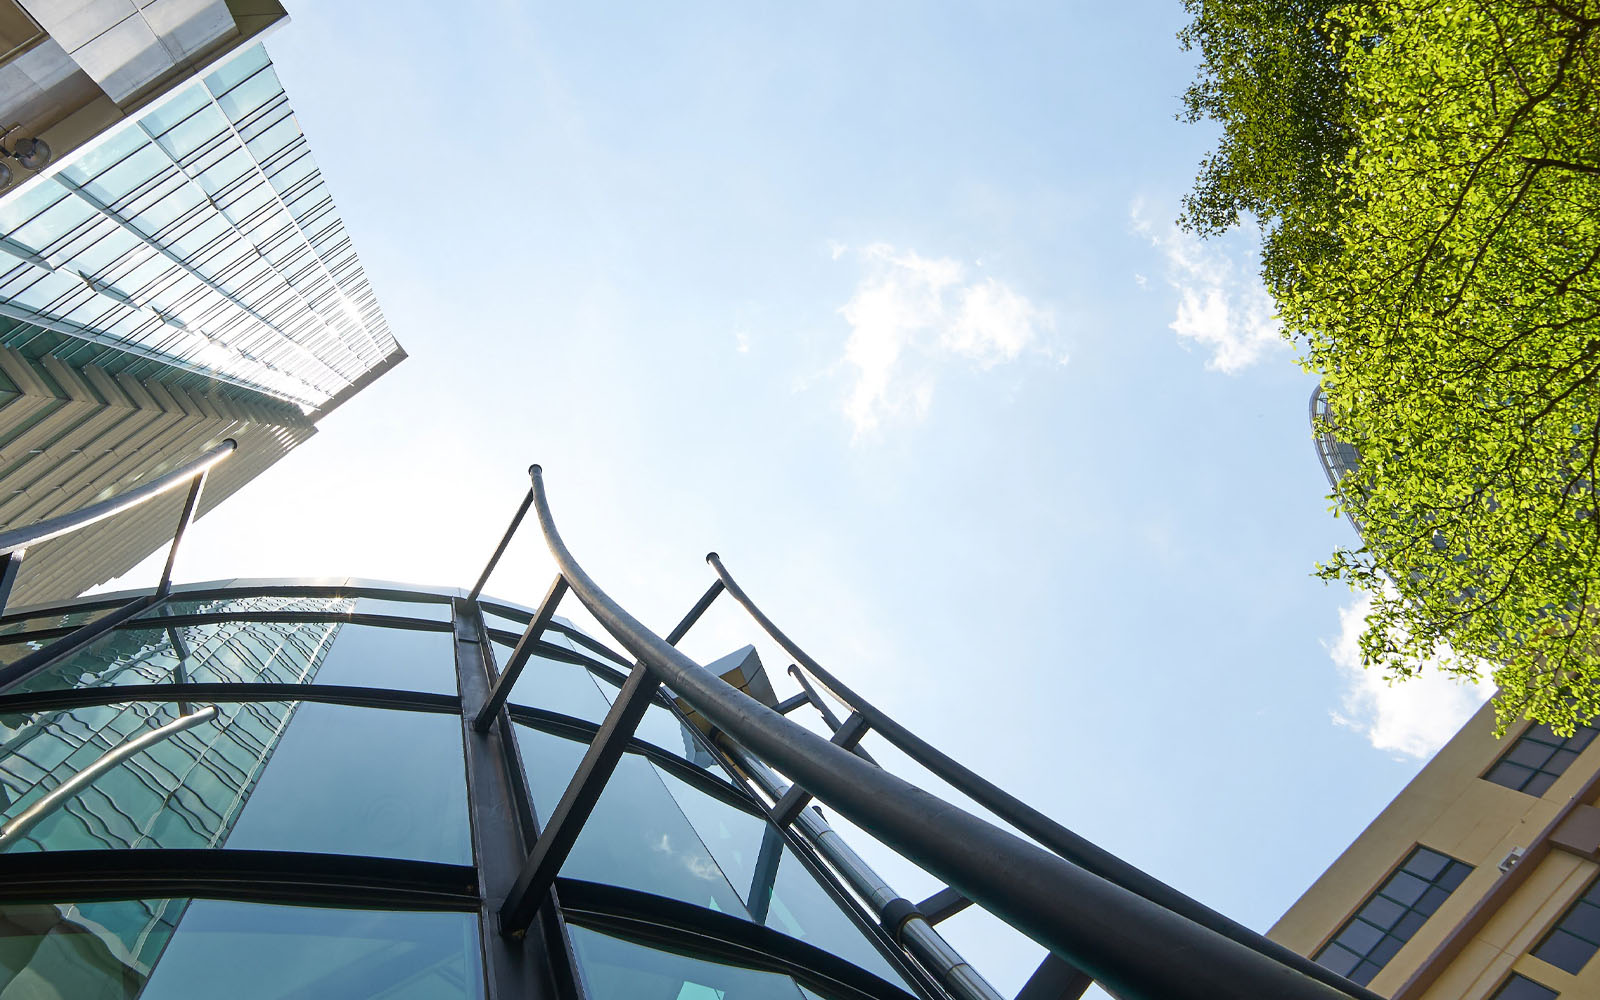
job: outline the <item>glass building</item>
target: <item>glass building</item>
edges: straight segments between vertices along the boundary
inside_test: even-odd
[[[316,432],[316,422],[403,359],[270,60],[256,37],[284,15],[276,5],[168,0],[147,5],[28,3],[19,15],[0,0],[0,36],[20,16],[37,30],[0,61],[0,111],[48,139],[55,156],[37,172],[15,165],[13,181],[0,192],[0,529],[13,528],[80,508],[149,480],[230,438],[239,443],[238,457],[208,482],[202,515]],[[125,572],[157,546],[176,514],[174,499],[140,512],[113,534],[98,529],[53,542],[23,569],[14,594],[24,603],[63,599]],[[45,75],[29,65],[48,56],[62,63],[59,99],[53,105],[17,81]]]
[[[0,997],[146,998],[193,997],[483,997],[504,948],[526,959],[527,990],[487,994],[708,1000],[712,998],[941,997],[947,995],[884,931],[796,829],[779,830],[730,759],[663,694],[655,696],[561,871],[543,928],[510,943],[488,926],[479,873],[498,840],[521,841],[554,810],[632,662],[557,618],[510,695],[513,742],[490,754],[462,715],[462,693],[490,679],[528,626],[529,611],[450,590],[416,591],[376,585],[237,581],[186,588],[4,691],[0,707]],[[122,604],[112,598],[17,612],[0,621],[0,665],[15,661]]]

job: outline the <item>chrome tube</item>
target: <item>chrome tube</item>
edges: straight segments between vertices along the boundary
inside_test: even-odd
[[[25,835],[31,828],[114,766],[152,745],[202,723],[216,718],[219,712],[215,706],[206,707],[177,719],[109,750],[82,770],[73,775],[16,816],[0,830],[0,851],[8,848]]]
[[[151,482],[76,511],[30,525],[0,533],[0,554],[27,547],[70,533],[139,505],[180,485],[229,457],[238,447],[233,439],[228,439],[190,463]]]

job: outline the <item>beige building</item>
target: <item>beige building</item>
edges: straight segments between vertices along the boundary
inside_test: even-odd
[[[1564,740],[1545,727],[1524,724],[1499,741],[1493,737],[1493,706],[1485,705],[1270,930],[1268,936],[1395,1000],[1544,1000],[1600,997],[1600,831],[1600,742],[1589,727]]]

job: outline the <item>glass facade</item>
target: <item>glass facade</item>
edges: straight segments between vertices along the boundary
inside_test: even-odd
[[[54,355],[77,369],[85,365],[187,388],[244,388],[315,410],[399,352],[264,48],[248,47],[209,74],[177,89],[138,118],[122,123],[70,156],[56,169],[0,199],[0,344],[32,357]]]
[[[193,996],[447,998],[494,997],[494,905],[483,897],[485,843],[515,830],[514,809],[490,808],[474,771],[486,759],[463,708],[464,694],[492,678],[527,614],[501,605],[489,614],[451,594],[252,584],[256,588],[179,592],[0,693],[0,933],[0,996],[160,998]],[[560,872],[551,927],[536,939],[553,966],[550,996],[674,1000],[946,996],[875,924],[797,830],[779,831],[735,768],[662,695],[652,704]],[[554,624],[511,694],[505,772],[522,790],[535,827],[553,812],[617,692],[619,655],[600,656],[565,623]],[[79,612],[70,607],[24,611],[0,622],[0,640],[13,650],[41,648],[105,610]]]

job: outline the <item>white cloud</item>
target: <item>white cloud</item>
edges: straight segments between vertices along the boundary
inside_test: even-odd
[[[1376,749],[1420,759],[1430,756],[1451,737],[1494,692],[1496,687],[1486,679],[1471,684],[1439,671],[1431,660],[1419,676],[1390,685],[1379,670],[1362,668],[1358,640],[1372,605],[1372,596],[1368,593],[1340,611],[1341,634],[1329,650],[1330,657],[1339,668],[1345,682],[1340,709],[1331,714],[1335,723],[1360,731]]]
[[[1026,352],[1037,349],[1064,363],[1065,355],[1056,356],[1040,343],[1045,332],[1053,328],[1053,316],[995,277],[968,281],[963,265],[949,258],[933,259],[877,243],[854,252],[865,272],[849,301],[838,310],[851,328],[840,363],[854,369],[854,382],[842,408],[859,436],[888,422],[922,420],[931,404],[939,363],[964,359],[982,370],[1015,361]]]
[[[735,336],[736,352],[743,354],[747,354],[750,350],[750,338],[748,332],[740,330],[735,332]]]
[[[1170,222],[1160,226],[1151,221],[1142,199],[1135,199],[1130,208],[1132,231],[1146,238],[1163,255],[1165,280],[1179,294],[1174,320],[1169,326],[1184,341],[1194,342],[1210,353],[1206,368],[1235,375],[1269,354],[1288,348],[1281,336],[1275,304],[1258,277],[1259,239],[1248,225],[1237,233],[1203,242]],[[1144,276],[1136,274],[1135,280],[1144,285]]]

